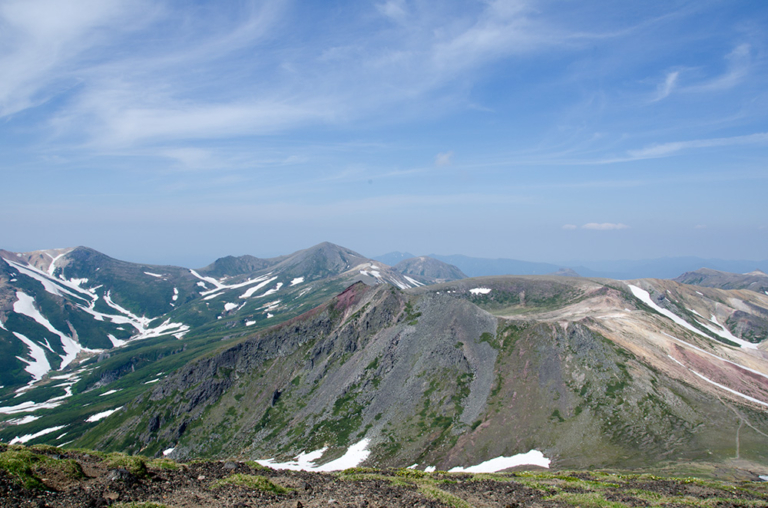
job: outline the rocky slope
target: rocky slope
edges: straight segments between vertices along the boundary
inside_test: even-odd
[[[609,506],[613,507],[652,506],[696,507],[714,504],[722,508],[765,505],[768,500],[768,484],[749,474],[715,480],[661,477],[657,474],[630,475],[602,471],[550,473],[539,470],[504,474],[424,472],[407,469],[351,469],[337,474],[272,470],[251,462],[229,461],[197,461],[188,463],[104,454],[86,450],[67,450],[48,447],[5,447],[0,444],[0,499],[5,507],[44,506],[58,508],[105,506],[130,507],[284,507],[312,508],[339,506],[358,508],[391,507],[516,507]],[[14,463],[29,467],[25,472],[9,471]]]
[[[640,468],[667,462],[708,461],[765,471],[768,464],[768,367],[762,320],[768,310],[768,297],[749,291],[696,290],[691,286],[656,280],[623,282],[555,277],[494,277],[463,280],[404,292],[392,286],[367,287],[357,283],[321,307],[179,370],[123,411],[113,415],[77,443],[83,445],[184,458],[197,456],[288,459],[302,452],[321,450],[319,464],[340,457],[356,446],[370,452],[364,464],[380,467],[413,464],[445,470],[538,450],[558,468],[613,467]],[[750,318],[730,319],[739,312]]]

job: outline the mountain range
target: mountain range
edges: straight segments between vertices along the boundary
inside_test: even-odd
[[[497,275],[544,275],[553,274],[561,270],[569,269],[583,276],[628,280],[642,278],[653,278],[672,279],[684,272],[693,271],[704,268],[727,272],[745,273],[757,270],[768,271],[768,260],[758,261],[707,259],[695,257],[672,257],[638,260],[564,261],[557,264],[525,261],[510,259],[493,259],[472,257],[461,255],[450,255],[430,254],[428,257],[454,265],[470,277]],[[409,253],[396,251],[373,258],[388,265],[394,265],[403,260],[417,257]]]
[[[700,270],[673,280],[648,279],[627,281],[558,275],[465,277],[472,270],[429,257],[402,258],[391,266],[327,242],[286,256],[268,259],[229,256],[200,269],[127,263],[84,247],[24,253],[0,252],[0,441],[89,447],[177,458],[216,457],[285,461],[316,450],[315,460],[326,465],[357,450],[368,465],[449,469],[535,452],[542,455],[538,463],[560,468],[688,466],[741,468],[768,474],[768,298],[761,273],[743,275]]]

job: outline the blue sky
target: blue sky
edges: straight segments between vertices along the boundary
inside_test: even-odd
[[[645,258],[688,255],[728,259],[768,259],[768,66],[768,3],[757,1],[410,1],[402,0],[209,2],[122,0],[5,0],[0,3],[0,173],[4,189],[0,210],[1,248],[19,251],[84,244],[125,260],[200,266],[227,254],[280,255],[328,240],[371,256],[395,250],[546,261]]]

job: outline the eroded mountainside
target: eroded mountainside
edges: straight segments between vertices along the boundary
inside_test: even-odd
[[[325,449],[320,463],[340,456],[355,443],[371,451],[365,464],[379,466],[414,464],[442,469],[475,464],[497,457],[541,450],[557,468],[640,467],[667,462],[702,461],[763,470],[768,464],[768,369],[762,323],[768,308],[768,297],[749,291],[703,290],[669,281],[648,280],[624,282],[556,277],[491,277],[465,280],[405,291],[389,286],[353,285],[327,304],[178,371],[133,404],[86,435],[78,444],[183,458],[196,456],[286,459],[311,450]],[[733,319],[738,312],[751,317]]]

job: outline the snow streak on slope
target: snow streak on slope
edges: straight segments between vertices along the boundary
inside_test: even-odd
[[[425,284],[421,283],[410,277],[406,275],[404,275],[404,277],[405,279],[416,287],[425,286]]]
[[[74,361],[80,351],[86,350],[82,347],[71,338],[54,328],[51,324],[34,306],[34,299],[30,296],[18,290],[16,293],[17,301],[13,304],[14,311],[20,314],[26,315],[31,318],[51,332],[59,336],[65,355],[61,356],[62,360],[60,367],[61,370]]]
[[[19,437],[18,436],[11,440],[9,444],[11,445],[18,444],[23,444],[27,442],[37,438],[57,431],[67,427],[67,425],[63,425],[57,426],[51,428],[45,429],[34,434],[30,434]]]
[[[124,315],[121,320],[116,320],[114,316],[106,316],[111,318],[113,322],[129,324],[137,330],[138,334],[130,338],[131,341],[151,338],[173,333],[179,339],[189,331],[190,327],[182,323],[177,323],[171,322],[169,318],[159,326],[154,328],[149,328],[150,323],[158,318],[152,318],[140,317],[136,315],[112,301],[109,290],[104,297],[105,302],[111,307]]]
[[[55,263],[62,257],[72,251],[70,250],[72,249],[65,251],[58,255],[54,257],[49,252],[45,251],[43,252],[52,259],[52,260],[48,268],[48,274],[53,278],[56,266]]]
[[[266,280],[272,273],[269,273],[253,279],[249,279],[241,283],[229,285],[227,285],[211,277],[204,277],[200,275],[194,270],[190,270],[191,274],[198,278],[215,286],[214,289],[201,292],[200,294],[205,297],[204,300],[209,300],[217,297],[225,290],[235,289],[262,282]],[[247,296],[241,296],[241,298],[247,298]]]
[[[40,346],[23,335],[14,331],[13,334],[27,346],[30,350],[30,354],[32,361],[18,356],[16,358],[27,364],[24,370],[33,376],[32,382],[36,382],[43,378],[43,376],[51,370],[51,368],[44,351]]]
[[[657,305],[651,298],[648,292],[634,285],[628,284],[628,285],[634,296],[641,300],[645,304],[661,314],[667,317],[677,324],[701,336],[711,339],[713,338],[697,329],[681,318],[672,312]],[[732,340],[737,343],[743,348],[750,349],[757,349],[757,345],[734,337],[735,340],[728,338],[728,340]]]
[[[95,422],[105,418],[118,411],[124,407],[122,406],[111,410],[107,410],[103,412],[95,414],[86,419],[86,422]]]
[[[70,286],[66,281],[60,281],[56,280],[55,282],[48,278],[47,274],[30,266],[25,266],[10,260],[3,258],[7,263],[20,272],[36,280],[41,283],[46,291],[57,296],[64,296],[64,294],[83,300],[87,300],[83,296],[72,292],[60,285]],[[76,290],[82,293],[84,291],[80,288],[76,286]]]
[[[254,293],[262,288],[277,278],[277,276],[264,280],[255,286],[246,290],[246,292],[242,294],[239,298],[244,299],[251,297]]]

